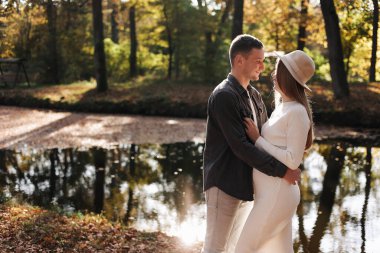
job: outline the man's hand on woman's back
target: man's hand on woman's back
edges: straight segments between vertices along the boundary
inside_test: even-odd
[[[286,172],[286,173],[283,178],[291,184],[295,185],[297,181],[298,182],[299,182],[301,177],[301,170],[298,168],[294,170],[288,168]]]

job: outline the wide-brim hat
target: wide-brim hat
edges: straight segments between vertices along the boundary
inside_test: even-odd
[[[304,52],[300,50],[296,50],[282,56],[281,54],[275,53],[279,59],[283,62],[285,66],[296,81],[302,86],[308,90],[311,91],[311,90],[306,84],[315,73],[315,65],[313,60]]]

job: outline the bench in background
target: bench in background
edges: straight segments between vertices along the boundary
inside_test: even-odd
[[[9,82],[13,80],[13,86],[15,86],[18,81],[19,75],[21,70],[23,71],[25,79],[28,85],[29,88],[30,86],[29,78],[25,69],[24,62],[27,60],[23,58],[0,58],[0,79],[5,85],[6,86],[8,85],[7,81]]]

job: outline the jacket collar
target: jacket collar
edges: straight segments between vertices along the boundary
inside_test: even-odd
[[[235,77],[230,73],[229,73],[227,77],[227,79],[232,88],[236,90],[239,94],[242,94],[247,92]]]
[[[233,88],[240,94],[247,94],[247,90],[243,88],[243,87],[235,77],[234,77],[230,72],[227,77],[227,78],[229,82],[232,87]],[[252,93],[253,87],[252,89],[251,83],[250,83],[247,88],[250,94],[252,94]]]

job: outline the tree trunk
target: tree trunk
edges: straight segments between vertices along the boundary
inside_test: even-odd
[[[72,25],[72,19],[71,0],[68,0],[62,3],[62,7],[65,12],[66,17],[65,20],[65,24],[64,28],[66,32],[70,30]]]
[[[174,65],[175,75],[175,79],[178,80],[180,76],[180,60],[181,62],[180,55],[180,51],[181,47],[180,45],[181,41],[180,40],[181,36],[181,32],[180,23],[181,21],[179,17],[179,4],[177,0],[175,3],[175,20],[176,28],[174,42],[175,43],[174,48]]]
[[[349,78],[350,64],[350,60],[353,50],[350,46],[346,49],[347,53],[346,60],[345,69],[348,80]]]
[[[165,19],[165,27],[167,35],[168,47],[169,59],[168,66],[167,79],[171,79],[172,77],[173,56],[173,50],[172,31],[169,24],[169,19],[167,11],[167,8],[164,1],[163,3],[163,12]]]
[[[226,5],[220,20],[216,34],[212,40],[214,32],[209,30],[205,32],[205,37],[206,47],[205,45],[204,79],[209,82],[213,82],[216,81],[215,58],[217,54],[219,48],[222,42],[223,34],[223,30],[231,9],[232,5],[232,0],[226,0]]]
[[[298,50],[303,50],[305,46],[306,38],[306,34],[307,16],[307,12],[308,8],[309,0],[301,0],[301,4],[300,19],[298,36],[297,47]]]
[[[223,12],[219,25],[217,33],[217,37],[216,41],[220,41],[219,40],[222,35],[223,27],[225,24],[230,13],[230,12],[232,5],[232,1],[234,0],[226,0],[226,6]]]
[[[243,14],[244,0],[234,0],[234,9],[233,22],[231,40],[232,40],[237,36],[243,33]]]
[[[47,75],[48,76],[47,81],[55,84],[59,83],[58,57],[57,44],[57,38],[56,15],[56,8],[52,0],[48,0],[46,4],[47,23],[48,27],[48,50],[49,54],[48,58]]]
[[[130,63],[130,77],[134,77],[137,76],[137,43],[136,30],[135,11],[135,5],[134,5],[130,7],[129,11],[130,31],[130,55],[129,59]]]
[[[95,60],[95,73],[97,85],[97,90],[102,93],[108,89],[107,78],[106,63],[104,47],[104,41],[102,15],[102,0],[92,0],[93,21],[94,33],[94,42],[95,52],[94,56]]]
[[[174,52],[173,45],[173,41],[172,36],[170,31],[168,31],[168,37],[169,55],[168,72],[168,79],[170,79],[172,78],[173,64],[173,50]]]
[[[206,44],[205,51],[205,59],[203,71],[204,79],[205,80],[209,82],[213,82],[215,78],[215,59],[218,45],[217,38],[216,37],[214,42],[212,41],[212,37],[213,33],[211,31],[207,31],[205,34],[205,40]]]
[[[111,5],[112,5],[111,20],[111,39],[114,43],[118,44],[119,42],[119,32],[117,19],[118,13],[118,6],[117,4],[113,2]]]
[[[325,24],[325,29],[327,38],[329,55],[330,71],[331,76],[332,80],[333,89],[335,98],[339,99],[349,96],[349,90],[345,68],[344,69],[343,52],[341,38],[339,25],[339,21],[334,4],[333,0],[321,0],[320,2]]]
[[[170,79],[172,78],[172,74],[173,58],[173,51],[174,53],[172,37],[171,32],[170,30],[167,31],[168,37],[168,46],[169,56],[168,71],[167,78]]]
[[[379,7],[378,0],[373,0],[374,9],[373,16],[373,26],[372,45],[371,61],[370,72],[370,76],[369,78],[370,82],[375,82],[376,80],[376,66],[377,56],[376,58],[377,52],[377,42],[379,15]]]
[[[199,10],[200,8],[201,10],[203,6],[202,5],[202,0],[197,0]]]

